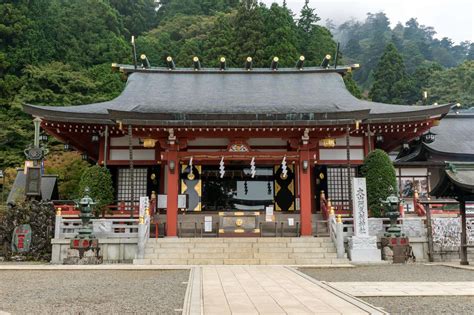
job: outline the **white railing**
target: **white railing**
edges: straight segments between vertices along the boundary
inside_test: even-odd
[[[137,257],[138,259],[142,259],[144,258],[145,250],[145,246],[146,242],[149,237],[150,229],[150,222],[151,220],[149,214],[145,213],[144,217],[139,217],[138,234],[138,244]]]
[[[335,214],[331,213],[333,214],[329,214],[328,222],[329,232],[331,238],[336,247],[337,257],[340,258],[344,258],[345,254],[344,241],[343,225],[342,221],[338,222],[340,220],[336,220]]]
[[[90,225],[93,229],[95,235],[99,238],[138,238],[139,219],[130,219],[119,218],[113,219],[107,218],[109,219],[91,219]],[[55,225],[55,239],[70,239],[75,237],[78,233],[82,226],[82,222],[81,219],[64,218],[60,215],[57,215]]]

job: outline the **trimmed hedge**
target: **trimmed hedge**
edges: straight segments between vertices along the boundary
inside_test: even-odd
[[[397,185],[395,169],[387,153],[380,149],[376,149],[367,155],[364,161],[364,163],[361,169],[362,176],[366,178],[367,185],[368,205],[371,215],[375,217],[381,217],[384,210],[380,200],[385,200],[388,196],[397,191]]]
[[[89,189],[89,195],[96,203],[95,210],[96,214],[105,208],[104,207],[110,204],[114,201],[114,188],[111,175],[108,169],[97,165],[94,165],[85,170],[81,178],[79,185],[79,198],[83,198],[85,189],[87,186]]]

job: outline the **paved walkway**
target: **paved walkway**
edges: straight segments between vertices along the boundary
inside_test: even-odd
[[[465,296],[474,295],[474,282],[466,281],[464,282],[328,282],[329,285],[337,289],[345,292],[354,296],[362,297],[375,296]]]
[[[185,314],[204,314],[208,315],[219,314],[350,314],[383,314],[385,313],[365,302],[343,293],[291,268],[280,266],[204,266],[193,268],[192,283],[189,287],[185,305]]]

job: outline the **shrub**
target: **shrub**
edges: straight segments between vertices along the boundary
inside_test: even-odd
[[[90,165],[86,161],[82,161],[80,154],[77,151],[63,152],[61,147],[60,150],[50,153],[45,161],[45,170],[47,174],[53,174],[58,176],[58,181],[59,199],[66,200],[79,198],[83,192],[78,191],[78,187],[83,173]]]
[[[364,161],[364,163],[361,169],[362,176],[366,177],[368,205],[372,216],[379,217],[383,214],[383,208],[381,204],[381,200],[385,200],[389,195],[397,191],[397,185],[394,165],[385,151],[377,149],[367,155]]]
[[[108,205],[113,202],[114,198],[114,190],[113,186],[112,177],[108,169],[101,167],[97,165],[94,165],[85,170],[81,178],[79,186],[79,190],[78,195],[83,198],[85,189],[87,186],[89,189],[89,195],[96,203],[95,209],[97,213],[105,208],[104,207]]]

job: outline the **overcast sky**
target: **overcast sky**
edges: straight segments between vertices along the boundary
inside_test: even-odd
[[[457,42],[467,40],[474,41],[474,0],[356,0],[352,1],[346,0],[310,0],[310,7],[315,8],[324,25],[327,18],[332,19],[337,25],[353,17],[364,20],[367,12],[375,13],[381,11],[385,12],[389,19],[393,27],[399,21],[404,24],[410,17],[416,17],[419,23],[428,26],[434,26],[437,38],[448,37]],[[299,14],[301,8],[304,4],[305,0],[287,0],[288,7],[295,13]],[[282,5],[283,0],[272,1],[270,0],[259,0],[269,5],[274,1]]]

